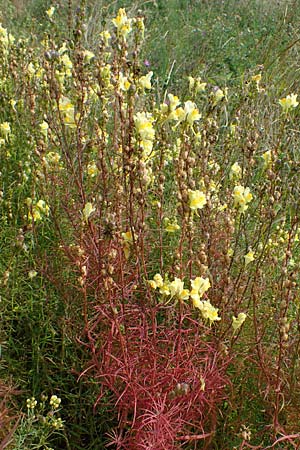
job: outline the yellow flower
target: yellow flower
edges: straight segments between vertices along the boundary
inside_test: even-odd
[[[209,320],[211,325],[214,321],[220,321],[221,319],[218,315],[218,308],[216,308],[212,305],[211,304],[209,300],[204,300],[206,301],[200,301],[198,305],[196,307],[201,310],[200,311],[202,316],[204,320]]]
[[[147,74],[147,75],[140,77],[140,79],[138,81],[138,85],[142,90],[145,89],[151,89],[151,79],[153,75],[153,73],[152,71]]]
[[[198,190],[192,191],[194,190],[189,190],[188,194],[189,196],[189,205],[192,210],[201,209],[204,207],[207,202],[205,194],[202,191]]]
[[[241,177],[242,171],[242,170],[238,162],[235,162],[231,167],[230,171],[230,175],[229,176],[230,180],[235,179],[233,178],[239,179]]]
[[[87,172],[90,177],[95,177],[99,172],[99,168],[98,170],[97,166],[95,162],[90,162],[87,167]]]
[[[68,97],[62,97],[59,102],[59,109],[62,113],[63,111],[65,125],[71,128],[75,128],[76,127],[75,118],[78,116],[75,116],[75,110],[74,106]]]
[[[195,93],[196,94],[205,90],[207,83],[202,82],[200,77],[196,78],[190,76],[188,77],[189,83],[189,91],[192,92],[194,91]]]
[[[258,83],[260,82],[262,77],[261,73],[260,73],[256,75],[253,75],[251,78],[252,82],[253,81],[257,83]]]
[[[169,118],[170,118],[174,119],[178,121],[178,124],[184,121],[185,121],[189,124],[188,125],[192,127],[194,122],[200,119],[201,115],[198,110],[195,103],[189,100],[184,103],[184,108],[180,107],[175,110],[174,110],[173,114],[170,114]]]
[[[56,152],[48,152],[45,158],[46,163],[51,164],[58,164],[61,158],[61,156]]]
[[[239,313],[237,317],[232,316],[232,326],[234,330],[234,332],[238,330],[244,322],[247,316],[245,313]]]
[[[140,144],[144,152],[144,158],[149,157],[152,151],[154,136],[155,138],[155,131],[152,124],[154,120],[152,114],[144,112],[138,112],[134,117],[135,126],[138,133],[141,139]]]
[[[244,188],[246,187],[239,185],[234,188],[233,196],[234,198],[234,206],[239,208],[241,213],[244,213],[248,208],[248,203],[250,203],[253,198],[253,196],[250,191],[249,187]]]
[[[158,288],[159,286],[159,288],[163,286],[164,283],[163,280],[162,276],[159,273],[157,274],[153,277],[153,279],[155,282],[157,286]]]
[[[178,97],[173,95],[174,94],[169,93],[168,96],[168,103],[163,103],[160,107],[161,112],[164,114],[170,113],[169,114],[168,118],[169,120],[176,119],[176,112],[175,114],[176,108],[180,105],[180,101]]]
[[[171,219],[165,218],[165,231],[167,231],[169,233],[173,233],[178,230],[180,229],[180,227],[177,223],[177,219],[172,220],[174,221],[169,220]]]
[[[291,94],[286,97],[279,100],[279,104],[280,104],[282,108],[284,113],[287,113],[290,109],[295,108],[298,106],[299,102],[297,102],[297,94]]]
[[[124,8],[120,8],[118,12],[118,14],[116,18],[112,19],[113,24],[114,24],[117,29],[118,34],[124,38],[125,41],[128,34],[129,34],[132,29],[131,26],[132,19],[128,19]]]
[[[264,165],[265,167],[269,167],[271,165],[272,161],[272,154],[271,150],[267,151],[262,154],[262,157],[264,161]]]
[[[91,202],[87,202],[84,207],[82,212],[83,218],[86,222],[87,222],[89,218],[96,209]]]
[[[105,30],[101,32],[100,33],[99,35],[106,47],[107,45],[108,47],[108,41],[109,41],[111,37],[111,33],[110,35],[109,31]]]
[[[46,13],[50,19],[51,19],[55,11],[55,7],[53,6],[51,6],[46,12]]]
[[[36,204],[32,205],[32,199],[28,198],[27,197],[26,202],[26,203],[29,208],[33,208],[28,212],[28,218],[29,220],[33,220],[35,222],[42,220],[43,216],[48,216],[50,210],[49,206],[45,201],[40,199]]]
[[[89,63],[95,56],[96,55],[92,52],[88,50],[84,50],[83,53],[84,61],[85,63]]]
[[[11,134],[11,130],[10,123],[8,122],[4,122],[0,124],[0,131],[2,135],[5,139]]]
[[[250,248],[248,252],[244,257],[245,261],[245,266],[247,266],[250,262],[254,261],[255,257],[255,254],[254,253]]]
[[[224,89],[224,92],[222,89],[218,88],[212,93],[213,104],[214,106],[216,105],[224,99],[227,100],[227,88]]]
[[[47,139],[49,126],[48,123],[45,121],[43,121],[39,126],[41,132]]]
[[[123,249],[126,260],[129,258],[131,251],[131,247],[133,243],[133,236],[131,230],[126,231],[128,232],[124,232],[121,234],[123,241]]]
[[[194,306],[199,308],[200,303],[199,303],[204,294],[211,286],[209,278],[196,277],[195,279],[191,280],[190,279],[191,285],[192,290],[191,288],[190,296],[193,302]]]
[[[159,291],[162,296],[163,295],[170,295],[170,293],[169,284],[165,283],[159,288]]]
[[[119,78],[119,86],[120,90],[124,91],[128,91],[131,85],[130,81],[129,83],[127,76],[126,78],[120,71]]]
[[[152,289],[156,289],[157,287],[157,286],[154,280],[148,280],[148,283]]]

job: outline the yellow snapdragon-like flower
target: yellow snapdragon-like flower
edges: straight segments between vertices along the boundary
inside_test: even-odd
[[[241,177],[242,173],[242,169],[238,163],[239,162],[235,162],[231,167],[229,176],[230,180],[235,179],[239,179]]]
[[[154,118],[153,118],[152,114],[144,112],[138,112],[134,117],[135,126],[141,140],[140,143],[141,146],[144,151],[144,157],[147,158],[151,154],[155,135],[155,131],[153,127]]]
[[[154,289],[159,289],[159,293],[164,296],[170,296],[171,298],[175,298],[179,300],[187,300],[190,294],[189,290],[184,288],[184,282],[179,278],[175,277],[173,281],[169,282],[166,278],[164,281],[162,277],[158,272],[153,278],[153,279],[148,281],[149,285]]]
[[[26,203],[28,207],[30,210],[28,213],[28,218],[29,220],[33,220],[34,222],[38,222],[42,220],[43,216],[48,216],[50,210],[49,206],[44,200],[40,199],[37,203],[33,204],[33,202],[31,198],[26,198]]]
[[[186,289],[184,289],[184,282],[180,279],[176,277],[175,276],[174,281],[173,281],[169,284],[169,288],[171,297],[176,297],[181,300],[186,300],[188,299],[190,294],[188,290]]]
[[[95,162],[90,162],[87,167],[87,171],[88,175],[92,178],[98,175],[99,171],[99,170]]]
[[[82,211],[82,213],[83,219],[87,222],[90,217],[96,210],[96,209],[92,203],[91,202],[87,202],[84,207]]]
[[[239,313],[237,317],[233,316],[232,319],[232,326],[234,330],[234,332],[238,330],[242,325],[244,323],[247,316],[245,313]]]
[[[3,136],[6,140],[11,133],[11,130],[10,123],[8,122],[4,122],[0,124],[0,132],[2,136]]]
[[[127,77],[125,77],[120,71],[119,75],[119,79],[118,81],[119,85],[119,89],[123,91],[128,91],[131,85]]]
[[[190,296],[193,302],[193,305],[198,308],[200,307],[200,300],[203,296],[208,290],[211,286],[209,278],[198,277],[194,278],[196,279],[190,280],[191,284],[191,287]]]
[[[272,154],[271,150],[269,150],[265,152],[262,155],[262,157],[264,161],[264,165],[265,167],[269,167],[272,163]]]
[[[179,230],[180,228],[180,227],[177,222],[177,219],[171,220],[169,218],[165,218],[165,231],[167,231],[169,233],[173,233]]]
[[[149,89],[150,90],[152,86],[151,85],[151,79],[153,75],[153,73],[152,71],[147,74],[147,75],[140,77],[138,81],[138,85],[142,90],[147,89]]]
[[[205,206],[207,202],[205,194],[202,191],[198,190],[190,190],[188,191],[189,199],[189,206],[192,210],[201,209]]]
[[[178,97],[173,95],[174,94],[169,93],[168,96],[168,102],[166,103],[161,104],[160,109],[160,111],[164,114],[169,114],[168,117],[169,120],[176,119],[176,112],[175,114],[176,109],[180,104],[181,103]]]
[[[64,124],[70,128],[75,128],[76,124],[75,120],[77,116],[77,114],[75,117],[75,110],[74,106],[68,97],[62,97],[59,102],[59,110],[63,113],[64,119]]]
[[[88,62],[89,64],[94,57],[95,59],[95,54],[92,52],[88,50],[84,50],[83,52],[84,62],[88,64]]]
[[[227,101],[227,88],[224,89],[224,92],[222,89],[218,88],[216,90],[212,92],[211,97],[212,95],[213,105],[215,106],[223,100],[223,99]]]
[[[177,120],[178,124],[185,121],[188,125],[192,127],[194,122],[200,119],[201,115],[195,103],[189,100],[184,103],[184,108],[180,107],[174,110],[170,118]]]
[[[239,209],[240,212],[243,213],[248,209],[248,203],[252,202],[253,196],[250,191],[249,187],[244,188],[246,187],[239,185],[234,188],[233,196],[234,198],[234,206]]]
[[[124,38],[125,41],[127,36],[131,31],[132,29],[131,25],[132,19],[128,19],[124,8],[120,8],[118,12],[118,14],[116,18],[112,19],[113,24],[114,24],[117,29],[118,34]]]
[[[131,252],[131,248],[133,244],[133,235],[130,229],[126,232],[124,232],[121,234],[123,242],[122,241],[123,247],[123,249],[126,260],[129,259],[130,254]]]
[[[292,109],[297,107],[299,103],[297,100],[297,94],[290,94],[286,97],[279,100],[279,104],[280,104],[282,108],[284,113],[286,113]]]
[[[52,18],[55,11],[55,7],[53,6],[51,6],[46,12],[47,16],[51,19]]]
[[[189,91],[191,92],[195,92],[195,94],[198,94],[200,92],[206,91],[205,90],[207,83],[203,82],[202,82],[200,77],[196,78],[190,76],[188,77],[189,83]]]
[[[248,252],[244,257],[245,261],[245,266],[247,266],[250,262],[254,261],[255,257],[255,254],[250,248]]]
[[[209,320],[211,326],[212,322],[219,321],[222,319],[218,316],[218,308],[216,308],[211,304],[209,300],[204,300],[206,301],[200,301],[198,306],[196,307],[201,310],[200,311],[202,316],[204,320]]]

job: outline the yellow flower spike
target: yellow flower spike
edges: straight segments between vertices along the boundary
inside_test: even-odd
[[[247,316],[245,313],[239,313],[237,317],[232,316],[232,326],[235,333],[242,325],[244,323]]]
[[[205,194],[202,191],[198,190],[192,191],[194,190],[190,190],[188,191],[189,199],[189,206],[191,210],[194,210],[201,209],[205,206],[207,202]]]
[[[272,154],[271,150],[267,151],[262,154],[262,157],[264,161],[264,165],[265,167],[269,167],[272,163]]]
[[[249,187],[244,188],[246,187],[239,185],[235,187],[233,192],[234,202],[234,207],[239,208],[240,213],[244,213],[248,208],[248,203],[252,202],[253,196],[250,191]]]
[[[292,108],[296,108],[297,107],[299,103],[297,100],[297,94],[290,94],[286,97],[279,100],[279,104],[281,105],[282,109],[285,114],[289,112]]]
[[[118,34],[123,37],[124,40],[126,40],[127,35],[131,32],[132,28],[131,27],[132,19],[128,19],[124,8],[120,8],[118,12],[118,14],[116,18],[112,19],[113,24],[114,24],[117,29]]]
[[[250,262],[254,261],[255,257],[255,254],[250,248],[248,252],[244,257],[245,261],[245,267],[247,267],[247,266]]]
[[[90,217],[96,210],[96,209],[91,202],[87,202],[84,207],[82,211],[83,220],[87,222]]]

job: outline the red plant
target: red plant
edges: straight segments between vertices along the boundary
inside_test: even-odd
[[[203,326],[181,304],[178,312],[174,306],[150,306],[129,301],[118,309],[109,305],[97,307],[97,318],[89,333],[92,340],[93,357],[91,366],[101,387],[97,403],[110,391],[119,417],[119,435],[113,441],[117,448],[130,449],[175,449],[185,441],[210,438],[214,432],[218,405],[225,396],[224,387],[229,383],[225,374],[230,358],[219,349],[212,336],[212,330]]]

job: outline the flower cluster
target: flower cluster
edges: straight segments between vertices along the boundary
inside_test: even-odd
[[[41,199],[36,202],[36,203],[30,198],[26,198],[26,203],[29,209],[28,215],[28,219],[31,221],[38,222],[42,220],[44,216],[49,216],[50,208],[48,204],[43,200]]]
[[[299,103],[297,100],[297,94],[290,94],[286,97],[279,100],[280,107],[281,106],[284,113],[288,113],[292,108],[296,108],[297,107]]]
[[[175,277],[171,283],[166,277],[165,279],[158,273],[150,280],[148,282],[152,289],[157,289],[161,295],[183,301],[191,298],[193,304],[195,308],[199,309],[204,320],[209,320],[210,324],[221,319],[218,315],[218,309],[211,304],[209,300],[201,300],[204,295],[211,286],[209,278],[198,277],[190,280],[191,284],[191,290],[186,289],[184,286],[184,282],[179,278]]]
[[[144,158],[149,157],[152,151],[153,143],[155,135],[155,131],[153,127],[154,118],[153,118],[152,114],[145,112],[138,112],[134,117],[135,126],[140,138],[140,145],[144,152]]]
[[[248,208],[248,203],[252,202],[253,197],[252,193],[250,191],[249,187],[244,188],[246,187],[239,185],[234,188],[233,196],[234,198],[234,207],[239,208],[239,213],[244,213]]]

